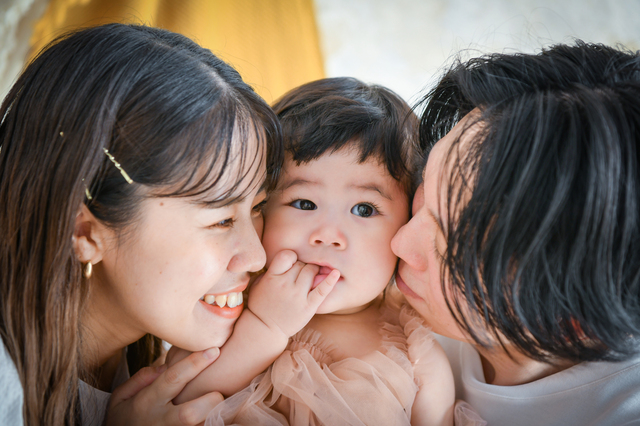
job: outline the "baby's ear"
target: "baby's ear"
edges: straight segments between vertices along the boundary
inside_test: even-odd
[[[76,217],[74,232],[72,237],[74,250],[81,263],[91,262],[94,265],[102,260],[106,244],[106,239],[111,232],[108,228],[95,218],[95,217],[84,204],[82,204]]]

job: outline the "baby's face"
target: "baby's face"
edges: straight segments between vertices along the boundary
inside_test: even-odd
[[[354,313],[364,308],[383,291],[393,274],[397,260],[390,247],[390,242],[396,232],[409,218],[408,199],[400,184],[389,175],[385,166],[374,157],[363,163],[358,163],[358,153],[344,148],[334,153],[328,153],[313,161],[298,166],[288,157],[278,187],[270,197],[265,209],[265,223],[263,241],[269,265],[274,255],[285,248],[296,252],[300,261],[321,266],[320,274],[316,278],[315,285],[333,269],[338,269],[342,275],[335,287],[319,308],[318,313]]]

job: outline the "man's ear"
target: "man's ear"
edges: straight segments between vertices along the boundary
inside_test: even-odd
[[[74,250],[81,263],[90,262],[95,265],[101,261],[106,247],[106,240],[110,234],[110,230],[98,220],[95,217],[84,204],[82,204],[76,217],[74,233],[72,238],[73,242]]]

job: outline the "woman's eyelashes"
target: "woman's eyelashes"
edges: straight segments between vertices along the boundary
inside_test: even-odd
[[[215,223],[209,226],[209,228],[216,229],[222,229],[231,228],[234,226],[235,222],[235,218],[228,218],[221,221]]]
[[[380,208],[373,203],[369,202],[361,202],[353,206],[350,211],[354,215],[365,218],[378,215],[380,214]],[[297,199],[287,204],[292,207],[301,210],[315,210],[319,207],[315,203],[307,199]]]
[[[264,208],[266,204],[267,200],[265,199],[259,203],[255,205],[252,209],[252,215],[253,217],[257,217],[262,214],[263,214]]]

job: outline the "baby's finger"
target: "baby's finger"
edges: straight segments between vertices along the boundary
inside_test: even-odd
[[[272,260],[270,265],[268,269],[268,273],[275,275],[281,275],[287,272],[293,267],[297,260],[297,256],[295,252],[291,250],[282,250],[276,254]]]
[[[170,367],[152,384],[148,388],[154,395],[150,396],[151,400],[168,402],[174,399],[182,390],[186,384],[194,378],[209,365],[218,358],[220,352],[218,348],[211,348],[201,352],[194,353]]]
[[[310,305],[314,307],[318,307],[324,300],[327,296],[333,289],[335,285],[338,281],[340,277],[340,272],[334,268],[331,273],[310,292],[308,297],[308,301]]]
[[[204,422],[209,412],[225,399],[220,392],[212,392],[194,400],[176,406],[175,415],[177,418],[176,424],[193,425],[197,425]]]
[[[319,271],[320,267],[314,264],[306,264],[300,271],[296,279],[296,285],[304,285],[307,292],[312,288],[314,280]]]

